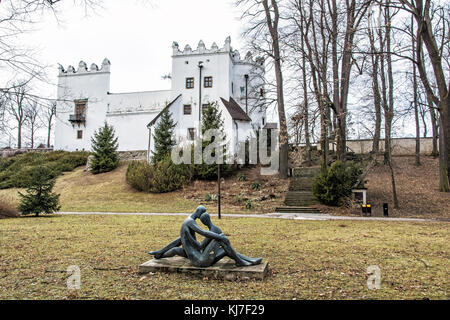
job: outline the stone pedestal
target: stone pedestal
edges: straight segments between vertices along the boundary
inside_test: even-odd
[[[144,274],[152,272],[180,273],[199,274],[214,279],[223,279],[232,281],[239,280],[251,280],[249,279],[263,280],[267,276],[268,270],[268,262],[262,262],[261,264],[253,266],[239,267],[235,266],[234,261],[228,258],[224,258],[211,267],[196,267],[192,265],[188,259],[181,257],[170,257],[172,258],[152,259],[140,265],[138,271],[140,274]]]

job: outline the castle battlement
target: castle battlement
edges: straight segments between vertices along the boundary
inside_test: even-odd
[[[88,70],[87,65],[84,61],[80,61],[78,65],[78,69],[76,71],[73,66],[69,65],[65,71],[64,67],[60,64],[59,65],[59,76],[71,76],[87,74],[101,73],[110,72],[110,65],[111,65],[110,61],[106,58],[105,58],[102,63],[101,68],[98,67],[97,64],[94,63],[93,62]]]
[[[264,68],[264,59],[260,57],[254,59],[250,51],[249,51],[242,60],[238,50],[234,50],[231,46],[231,38],[229,35],[225,40],[223,47],[219,48],[217,44],[214,41],[210,49],[207,49],[203,41],[201,39],[194,51],[189,44],[186,44],[182,52],[179,48],[179,44],[174,41],[172,45],[173,53],[172,57],[185,56],[211,54],[226,53],[230,54],[232,58],[234,63],[251,64],[260,67]]]

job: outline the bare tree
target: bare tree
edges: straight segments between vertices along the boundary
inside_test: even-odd
[[[36,131],[41,127],[40,119],[40,115],[41,111],[39,105],[37,101],[31,101],[28,106],[25,110],[25,123],[28,127],[30,140],[30,146],[32,149],[34,148]]]
[[[420,129],[419,114],[418,87],[417,78],[416,65],[414,61],[416,61],[416,41],[415,37],[411,37],[412,55],[413,61],[412,66],[413,72],[412,76],[413,88],[413,96],[414,114],[416,130],[416,138],[415,159],[415,164],[420,166]],[[414,19],[415,18],[411,17],[411,34],[415,33],[414,32]]]
[[[350,83],[351,71],[354,61],[353,55],[355,35],[372,1],[370,0],[361,1],[355,0],[349,0],[345,1],[345,30],[343,36],[343,43],[340,42],[338,22],[341,18],[338,9],[337,0],[328,0],[328,9],[331,14],[331,18],[332,22],[331,27],[332,66],[333,74],[333,106],[337,120],[337,150],[338,158],[345,161],[346,160],[347,118],[347,106]],[[342,52],[340,56],[338,54],[338,47],[342,47]]]
[[[47,129],[47,148],[50,148],[51,134],[51,133],[53,126],[53,122],[54,118],[56,115],[56,108],[57,104],[56,101],[48,101],[45,105],[45,110],[43,115],[44,119]]]
[[[370,47],[370,53],[372,68],[371,72],[372,84],[373,95],[375,114],[375,125],[374,127],[372,151],[378,153],[380,149],[379,145],[380,141],[381,133],[381,95],[379,85],[379,62],[380,58],[379,51],[376,47],[376,42],[375,35],[373,31],[374,29],[372,23],[372,14],[371,10],[369,13],[368,26],[368,36]]]
[[[27,120],[26,112],[29,104],[28,95],[30,91],[29,85],[29,81],[21,81],[11,86],[11,88],[7,94],[8,100],[6,107],[8,113],[15,122],[17,130],[17,147],[18,149],[22,148],[22,131],[25,124]]]
[[[268,46],[265,48],[259,46],[259,52],[267,55],[274,62],[274,70],[276,82],[276,102],[280,127],[279,136],[279,144],[280,166],[279,170],[281,178],[287,178],[288,174],[288,134],[284,101],[282,63],[281,59],[280,38],[279,26],[280,20],[280,12],[277,0],[248,0],[237,0],[236,5],[244,7],[243,17],[249,20],[249,27],[243,34],[252,41],[260,39],[260,36],[269,33],[270,39],[265,38],[264,40]],[[253,48],[255,47],[253,42]]]
[[[445,75],[445,71],[444,63],[449,63],[448,58],[443,60],[444,46],[448,51],[449,42],[448,38],[449,34],[449,4],[439,5],[434,4],[431,0],[399,0],[402,9],[410,13],[415,19],[418,25],[417,30],[417,66],[420,78],[431,101],[438,106],[440,125],[439,143],[440,165],[440,190],[446,192],[450,192],[450,93],[450,84]],[[437,87],[437,95],[434,91],[430,83],[430,75],[426,73],[422,58],[421,57],[424,53],[423,46],[425,46],[432,67],[434,79]],[[445,27],[443,28],[433,27],[431,12],[435,16],[439,17]]]

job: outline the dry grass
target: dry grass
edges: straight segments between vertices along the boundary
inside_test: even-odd
[[[139,192],[131,188],[125,181],[125,175],[127,167],[127,163],[121,163],[118,169],[111,172],[95,175],[85,172],[83,166],[72,172],[65,173],[57,179],[54,191],[60,194],[61,211],[78,212],[193,212],[199,204],[205,204],[211,208],[210,212],[217,212],[217,201],[205,202],[205,194],[217,194],[217,182],[197,181],[193,182],[183,190],[161,194],[155,194]],[[222,198],[221,205],[223,213],[254,213],[271,212],[284,200],[284,193],[288,186],[288,181],[259,175],[259,168],[242,170],[248,177],[248,181],[238,182],[237,175],[227,178],[222,184]],[[19,189],[0,190],[0,196],[6,196],[17,204],[18,200],[17,193]],[[251,200],[254,206],[254,210],[248,210],[244,208],[245,203],[236,203],[237,195]],[[250,186],[254,180],[259,180],[262,185],[260,191],[253,191]],[[274,200],[267,196],[272,193],[276,195]],[[261,200],[264,195],[267,199]]]
[[[399,209],[393,209],[392,186],[389,168],[383,164],[382,159],[378,159],[378,165],[370,169],[367,179],[368,180],[367,187],[368,202],[373,205],[372,215],[376,216],[383,216],[382,207],[384,202],[389,204],[389,215],[395,217],[439,218],[450,219],[450,193],[445,193],[439,192],[438,159],[431,157],[421,157],[421,166],[416,166],[414,162],[414,157],[405,156],[403,157],[394,157],[393,160],[397,191],[399,202]],[[361,215],[361,209],[357,208],[352,209],[318,206],[322,211],[337,215],[350,214]]]
[[[271,275],[264,281],[230,282],[200,278],[194,275],[176,274],[156,274],[143,277],[137,274],[137,266],[149,258],[147,251],[162,247],[178,235],[182,217],[116,216],[55,216],[53,217],[9,219],[0,221],[0,299],[257,299],[450,299],[450,281],[448,274],[450,263],[450,235],[448,223],[429,223],[307,221],[226,218],[215,222],[228,234],[233,245],[238,251],[251,256],[261,256],[270,263]],[[71,265],[78,265],[81,270],[81,290],[74,293],[66,290],[67,268]],[[366,284],[366,270],[371,265],[377,265],[381,270],[381,290],[368,290]]]
[[[0,197],[0,219],[7,218],[14,218],[19,216],[19,212],[18,212],[16,207],[12,204],[10,200],[6,199],[6,197]]]

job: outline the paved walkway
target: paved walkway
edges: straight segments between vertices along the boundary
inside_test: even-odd
[[[320,221],[331,220],[379,221],[416,222],[450,222],[449,220],[437,219],[404,218],[374,217],[343,216],[335,216],[327,214],[299,213],[270,213],[266,214],[222,214],[221,217],[244,218],[262,218],[281,219],[304,220]],[[187,216],[191,213],[132,213],[110,212],[60,212],[57,214],[68,215],[130,215],[153,216]],[[212,214],[213,216],[217,216],[217,214]]]

